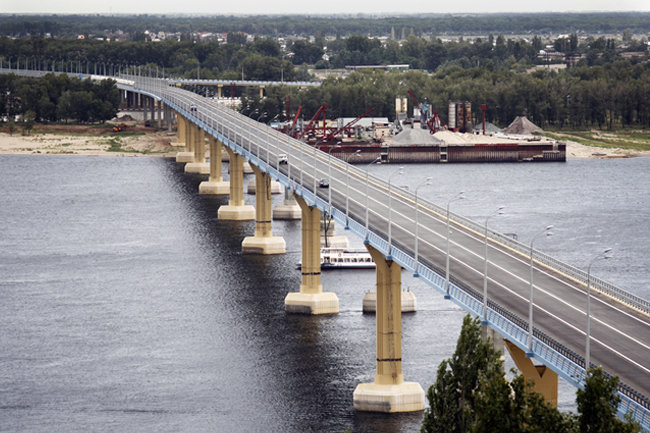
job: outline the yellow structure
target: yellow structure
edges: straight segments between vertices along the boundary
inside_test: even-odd
[[[217,96],[218,98],[222,98],[222,94],[223,84],[218,84],[217,87],[217,92],[218,92]]]
[[[302,278],[299,292],[290,292],[285,299],[285,310],[290,313],[317,314],[336,314],[339,310],[339,301],[335,293],[329,292],[323,292],[321,280],[320,249],[320,229],[321,211],[315,207],[310,207],[304,199],[296,196],[296,200],[302,211],[302,262],[301,266]]]
[[[208,136],[210,163],[210,176],[208,180],[204,181],[199,184],[199,194],[228,195],[230,189],[229,182],[223,180],[222,173],[222,159],[223,147],[222,143],[211,136]]]
[[[253,206],[244,204],[243,195],[243,157],[226,147],[226,151],[228,152],[230,161],[229,165],[230,171],[230,196],[228,205],[222,206],[218,209],[218,218],[222,220],[253,220],[255,217],[255,210]]]
[[[354,409],[362,411],[385,412],[410,412],[424,410],[425,404],[424,391],[420,384],[415,382],[405,382],[402,371],[401,350],[401,273],[402,269],[396,262],[387,260],[383,254],[367,244],[367,248],[376,264],[377,300],[376,326],[377,356],[377,371],[374,377],[374,382],[359,384],[354,391],[353,398]]]
[[[255,235],[252,237],[246,237],[242,243],[242,252],[253,254],[282,254],[286,252],[286,245],[285,240],[281,237],[273,236],[271,224],[271,179],[269,175],[257,167],[252,165],[255,174],[256,186],[256,222]]]
[[[527,382],[534,381],[533,391],[539,393],[551,404],[557,408],[558,390],[558,374],[553,371],[549,368],[543,365],[534,365],[531,358],[527,358],[525,352],[509,341],[505,340],[505,344],[513,360]]]
[[[264,90],[265,86],[264,85],[260,85],[259,88],[259,95],[260,99],[263,99],[264,97]]]
[[[191,144],[188,139],[189,131],[188,127],[190,122],[181,115],[177,113],[177,119],[178,123],[177,130],[177,140],[185,145],[184,151],[176,153],[176,163],[186,163],[193,162],[194,155],[191,149]]]
[[[185,173],[210,174],[210,164],[205,161],[205,131],[191,122],[189,127],[190,133],[190,142],[192,143],[191,150],[193,153],[193,161],[186,164],[184,169]]]

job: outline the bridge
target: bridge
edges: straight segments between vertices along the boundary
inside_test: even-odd
[[[229,204],[218,209],[220,220],[256,220],[255,235],[242,240],[243,253],[273,254],[284,253],[284,240],[271,234],[270,183],[275,180],[294,195],[302,214],[302,282],[299,292],[288,293],[284,303],[288,313],[331,314],[339,312],[336,294],[324,291],[320,282],[320,221],[323,214],[362,238],[377,265],[377,372],[373,383],[358,385],[353,401],[356,409],[391,412],[423,409],[425,396],[419,384],[404,381],[401,363],[401,270],[408,270],[467,311],[483,320],[485,334],[503,340],[520,370],[550,402],[557,401],[557,375],[580,388],[585,383],[585,357],[591,366],[602,365],[606,372],[621,378],[619,415],[630,413],[646,430],[650,430],[650,302],[490,229],[487,222],[480,224],[449,212],[449,203],[445,208],[419,198],[416,191],[405,191],[348,163],[373,163],[360,154],[333,148],[328,154],[162,79],[127,75],[118,81],[119,89],[151,99],[159,109],[164,109],[168,127],[176,117],[178,139],[187,148],[177,156],[187,172],[209,173],[210,179],[201,186],[202,193],[229,194]],[[250,164],[256,176],[256,207],[244,205],[242,177],[244,161]],[[229,153],[230,177],[226,183],[221,174],[221,151]],[[210,163],[205,160],[206,138],[209,145]]]

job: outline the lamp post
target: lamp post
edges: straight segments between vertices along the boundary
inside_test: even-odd
[[[526,354],[527,357],[533,357],[534,355],[532,348],[533,340],[533,313],[534,291],[533,277],[534,273],[534,268],[533,245],[535,240],[540,236],[544,234],[548,237],[548,236],[552,236],[553,225],[548,225],[545,229],[539,232],[531,239],[530,248],[530,288],[529,311],[529,325],[528,350]]]
[[[361,150],[358,149],[347,158],[346,165],[346,223],[345,230],[349,230],[349,189],[350,181],[349,174],[350,160],[354,157],[359,157]]]
[[[388,206],[388,251],[387,260],[392,260],[392,199],[391,180],[394,175],[402,175],[404,171],[404,167],[400,166],[399,168],[391,173],[388,178],[388,197],[389,201]]]
[[[487,232],[489,219],[493,216],[503,214],[503,210],[506,206],[499,206],[496,211],[491,214],[486,218],[485,223],[485,229],[484,234],[485,238],[484,251],[484,268],[483,291],[483,312],[482,325],[487,325],[487,283],[488,261],[488,237]]]
[[[418,191],[420,187],[431,184],[432,177],[427,177],[426,179],[416,186],[415,191],[415,254],[414,275],[413,273],[414,278],[419,276],[418,271],[419,249],[418,251],[419,243],[419,216],[418,195]]]
[[[366,200],[365,207],[365,238],[364,242],[368,242],[369,230],[369,167],[376,162],[380,161],[381,157],[382,156],[378,156],[366,166],[366,172],[365,180],[366,186],[366,192],[365,196]]]
[[[590,306],[591,290],[590,271],[593,264],[598,260],[603,259],[608,259],[612,257],[607,254],[613,249],[611,248],[606,248],[592,259],[588,265],[587,274],[587,322],[586,339],[585,362],[585,374],[588,374],[590,363],[590,325],[591,317]]]
[[[445,283],[445,292],[444,299],[450,299],[449,289],[450,269],[450,220],[449,216],[450,212],[450,204],[455,201],[459,200],[464,199],[464,191],[461,191],[452,198],[447,202],[446,211],[446,260]]]

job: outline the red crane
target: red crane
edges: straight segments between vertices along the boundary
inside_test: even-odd
[[[315,126],[314,123],[319,117],[322,112],[325,120],[326,109],[327,111],[327,106],[328,105],[324,104],[319,107],[319,108],[304,129],[303,132],[296,137],[297,139],[301,139],[304,135],[315,130]]]

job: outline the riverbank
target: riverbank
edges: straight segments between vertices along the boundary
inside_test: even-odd
[[[0,131],[0,154],[26,154],[89,155],[174,157],[179,148],[171,145],[175,140],[175,135],[169,135],[167,131],[155,131],[149,128],[145,128],[117,133],[96,133],[91,129],[80,129],[76,126],[67,129],[63,128],[55,132],[34,130],[30,135],[24,136],[17,132],[12,135]],[[563,140],[566,144],[566,159],[587,158],[623,158],[641,156],[650,156],[650,151],[609,147],[597,147],[589,146],[570,140]]]

